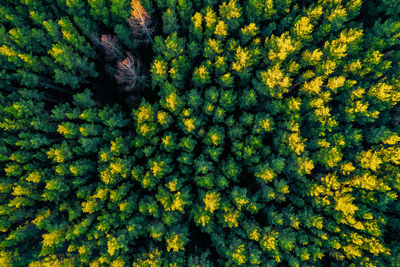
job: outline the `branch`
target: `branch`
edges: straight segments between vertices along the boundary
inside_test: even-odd
[[[150,28],[151,20],[149,15],[145,10],[141,4],[139,0],[132,0],[131,3],[132,10],[131,13],[131,17],[127,19],[127,21],[131,28],[134,35],[141,35],[145,33],[152,44],[154,44],[154,42],[151,36],[152,29]]]
[[[128,51],[128,56],[123,60],[118,62],[117,67],[117,73],[115,77],[118,83],[126,85],[124,89],[129,92],[133,90],[136,86],[138,82],[144,85],[146,85],[145,78],[145,76],[140,74],[140,62],[134,59],[134,57]]]
[[[119,59],[123,59],[124,57],[121,51],[120,50],[120,45],[119,45],[117,37],[113,35],[109,34],[102,34],[100,39],[94,34],[91,35],[92,39],[97,45],[102,46],[105,52],[107,57],[112,60]]]

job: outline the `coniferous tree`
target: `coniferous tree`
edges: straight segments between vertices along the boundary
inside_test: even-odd
[[[287,265],[292,266],[324,265],[397,266],[400,249],[397,232],[399,228],[399,159],[400,129],[396,119],[399,100],[398,43],[399,25],[395,2],[383,1],[381,7],[372,1],[257,1],[216,0],[194,1],[175,0],[111,1],[94,0],[88,2],[59,0],[54,7],[38,1],[23,1],[23,8],[9,0],[0,6],[0,61],[4,66],[1,75],[0,114],[1,209],[0,262],[5,266],[79,265],[98,266],[187,266],[196,265],[219,266]],[[150,40],[154,54],[150,69],[153,94],[150,98],[143,97],[129,115],[118,106],[101,105],[88,89],[74,96],[71,103],[53,105],[51,97],[33,90],[21,90],[19,84],[35,88],[68,90],[67,86],[77,88],[96,75],[92,64],[97,56],[88,41],[93,31],[101,38],[93,38],[117,67],[114,76],[130,91],[144,80],[134,58],[126,49],[138,46],[131,40],[130,23],[138,38]],[[378,19],[370,22],[363,18],[363,11]],[[163,24],[149,24],[157,13]],[[24,26],[24,19],[30,17],[34,27]],[[115,30],[101,33],[97,29]]]

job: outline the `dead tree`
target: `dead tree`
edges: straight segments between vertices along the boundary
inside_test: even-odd
[[[125,85],[124,90],[128,92],[132,92],[135,88],[136,90],[142,86],[147,84],[145,80],[146,77],[140,73],[140,62],[133,57],[131,53],[127,52],[128,56],[123,60],[118,62],[117,67],[117,73],[115,77],[118,83]]]
[[[129,24],[132,31],[135,36],[141,36],[146,35],[149,41],[153,44],[154,44],[154,42],[150,34],[154,31],[153,30],[151,26],[151,20],[150,16],[145,10],[141,4],[139,0],[132,0],[131,2],[132,12],[131,10],[131,15],[127,20],[128,24]]]
[[[92,34],[92,39],[95,44],[102,47],[103,48],[106,55],[107,59],[112,60],[122,60],[124,57],[122,51],[121,53],[121,48],[115,35],[107,34],[102,34],[100,38],[99,38],[94,34]]]
[[[394,109],[393,120],[394,125],[396,126],[400,125],[400,104],[397,104]]]

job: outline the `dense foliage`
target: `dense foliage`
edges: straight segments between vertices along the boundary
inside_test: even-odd
[[[59,0],[53,6],[51,1],[21,0],[19,4],[9,0],[0,5],[0,61],[1,65],[0,96],[0,266],[293,266],[400,266],[400,205],[398,201],[400,186],[400,6],[397,1],[325,0],[314,1],[276,0],[202,0],[131,0]],[[113,88],[100,88],[114,93],[129,92],[136,100],[136,106],[127,107],[125,103],[105,104],[104,99],[96,99],[97,81],[107,75],[116,81]],[[147,59],[139,52],[142,47],[152,47],[151,66],[137,62]],[[59,92],[73,92],[71,99],[60,97]]]

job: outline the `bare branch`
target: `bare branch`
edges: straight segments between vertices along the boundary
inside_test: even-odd
[[[102,47],[103,48],[108,59],[113,60],[118,60],[116,59],[122,60],[124,57],[121,51],[120,45],[119,45],[117,37],[115,35],[107,34],[102,34],[100,38],[99,38],[94,34],[91,35],[92,39],[96,45],[98,45]]]
[[[393,121],[395,126],[396,126],[400,125],[400,105],[398,104],[399,105],[395,106],[394,110],[394,114]]]
[[[129,92],[133,91],[134,89],[139,87],[139,85],[146,85],[145,76],[141,74],[140,73],[140,63],[137,59],[136,61],[133,56],[128,51],[128,56],[123,60],[118,62],[117,67],[117,73],[115,77],[118,83],[123,84],[125,85],[124,89]]]

